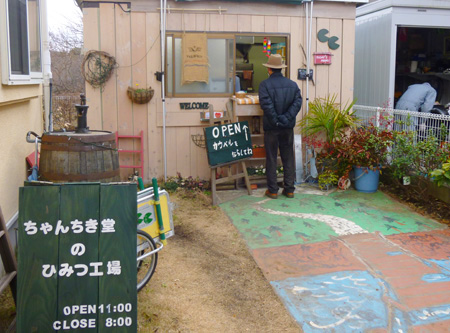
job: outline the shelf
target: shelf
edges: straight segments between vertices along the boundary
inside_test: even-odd
[[[429,72],[427,73],[399,73],[395,75],[400,76],[405,76],[424,81],[426,81],[430,78],[428,77],[435,77],[446,80],[450,81],[450,74],[437,73],[433,72]]]
[[[251,156],[250,161],[257,161],[261,160],[265,161],[266,159],[266,157],[252,157]],[[280,160],[281,160],[281,156],[277,156],[277,159]]]

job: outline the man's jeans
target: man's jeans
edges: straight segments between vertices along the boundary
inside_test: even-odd
[[[293,193],[295,189],[294,183],[295,175],[294,142],[294,134],[293,129],[277,129],[264,132],[264,141],[266,153],[266,175],[269,192],[273,193],[277,193],[279,188],[277,184],[277,174],[276,176],[278,148],[280,151],[284,174],[284,188],[287,193]]]

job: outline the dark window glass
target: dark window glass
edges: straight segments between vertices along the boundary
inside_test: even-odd
[[[11,74],[22,75],[29,75],[29,57],[27,31],[27,11],[26,0],[8,0],[9,35],[11,66]]]

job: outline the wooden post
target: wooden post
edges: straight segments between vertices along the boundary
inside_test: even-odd
[[[231,174],[231,170],[229,170],[228,176],[216,180],[216,173],[217,167],[230,166],[238,162],[236,162],[222,165],[213,167],[211,167],[211,181],[212,201],[212,205],[215,206],[217,205],[217,184],[224,183],[228,181],[235,181],[241,178],[244,178],[247,189],[248,194],[251,195],[252,193],[251,187],[246,167],[245,161],[241,160],[240,162],[243,170],[243,173]]]

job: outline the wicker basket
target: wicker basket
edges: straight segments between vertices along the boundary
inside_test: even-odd
[[[150,87],[146,89],[135,89],[131,87],[128,87],[127,94],[130,99],[135,103],[140,104],[145,104],[149,102],[152,98],[154,94],[154,90]]]

